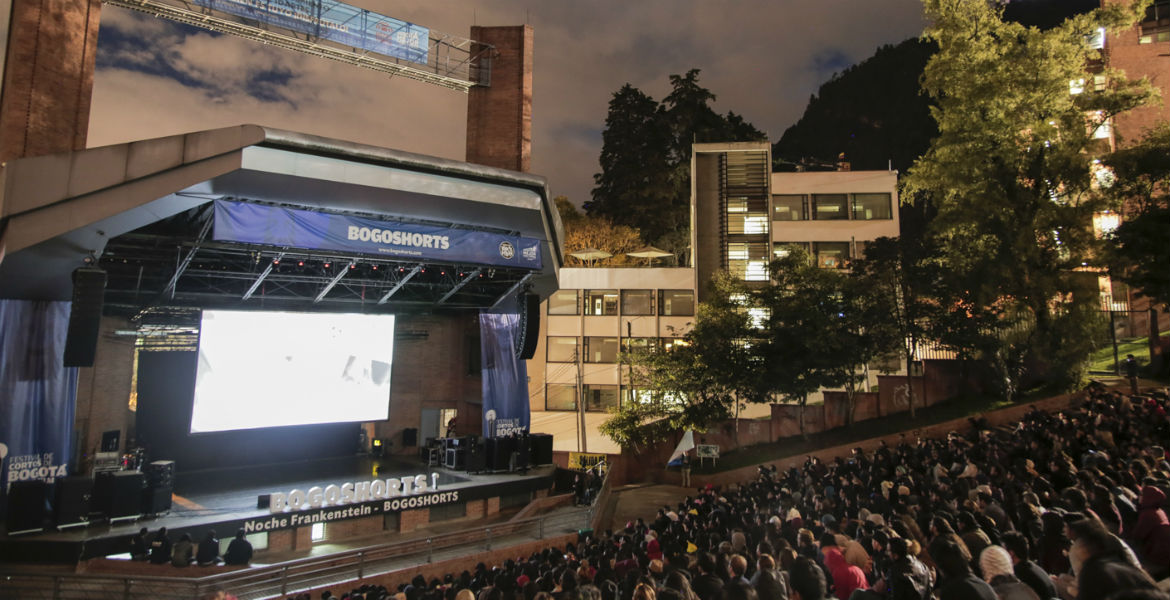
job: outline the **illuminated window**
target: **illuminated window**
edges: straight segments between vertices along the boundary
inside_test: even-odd
[[[807,219],[807,196],[803,195],[773,195],[773,220],[778,221],[798,221]]]
[[[787,257],[796,249],[802,250],[806,253],[808,253],[809,245],[807,242],[773,242],[773,257],[778,259]]]
[[[1088,36],[1087,44],[1090,49],[1104,49],[1105,45],[1105,28],[1098,28],[1098,29]]]
[[[585,314],[594,316],[611,315],[618,315],[618,300],[619,298],[617,290],[589,290],[585,292]]]
[[[548,314],[553,315],[577,315],[579,310],[578,301],[578,290],[557,290],[549,297],[548,304]]]
[[[816,220],[845,220],[849,218],[848,205],[848,194],[813,194],[813,218]]]
[[[314,542],[324,540],[326,534],[325,523],[318,523],[311,524],[310,539]]]
[[[824,268],[844,268],[850,256],[850,242],[815,242],[813,245],[813,251],[816,258],[817,265]]]
[[[621,311],[623,315],[652,315],[654,303],[652,290],[621,290]]]
[[[1078,79],[1070,80],[1069,85],[1070,90],[1070,94],[1075,95],[1083,93],[1085,88],[1085,78],[1080,78]]]
[[[853,195],[853,220],[885,220],[892,219],[891,195],[887,193],[862,193]]]
[[[547,340],[547,362],[576,362],[578,349],[579,339],[575,337],[568,337],[550,336],[546,338]]]
[[[546,410],[576,410],[577,387],[572,384],[553,384],[551,383],[546,385]]]
[[[659,314],[663,316],[690,316],[694,315],[695,300],[693,290],[659,290]]]
[[[619,403],[619,389],[617,385],[587,384],[582,387],[584,388],[585,410],[593,412],[604,412],[611,407],[616,408]]]
[[[589,363],[618,363],[619,347],[618,338],[614,337],[593,337],[585,337],[584,362]]]
[[[767,281],[769,277],[767,262],[768,246],[766,242],[727,243],[728,270],[733,276],[745,281]]]

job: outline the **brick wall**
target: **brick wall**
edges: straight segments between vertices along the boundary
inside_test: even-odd
[[[1107,59],[1110,66],[1125,72],[1130,80],[1148,76],[1154,87],[1160,90],[1162,101],[1121,115],[1116,119],[1115,132],[1122,148],[1140,139],[1143,132],[1157,124],[1170,121],[1170,42],[1139,43],[1141,33],[1140,26],[1107,37],[1106,44]],[[1128,3],[1133,0],[1105,0],[1111,4]]]
[[[20,157],[41,155],[85,148],[86,144],[101,5],[100,0],[12,0],[8,37],[8,48],[4,67],[3,98],[0,108],[0,162]]]
[[[425,508],[421,509],[401,511],[399,518],[399,531],[405,533],[413,531],[430,523],[430,508]]]
[[[525,172],[529,171],[531,156],[532,77],[533,57],[533,30],[530,25],[506,27],[471,27],[470,38],[495,47],[491,52],[491,86],[475,86],[469,92],[467,114],[466,162]]]
[[[127,443],[134,434],[134,414],[128,406],[131,389],[131,377],[134,354],[134,336],[115,336],[115,330],[134,330],[134,326],[127,319],[104,316],[101,320],[94,366],[80,369],[74,419],[74,429],[79,432],[78,447],[74,451],[84,465],[100,447],[102,432],[112,430],[121,431],[121,449],[127,448]]]

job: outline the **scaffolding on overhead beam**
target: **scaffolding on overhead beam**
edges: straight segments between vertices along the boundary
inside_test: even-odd
[[[429,30],[425,63],[418,62],[346,45],[270,23],[235,15],[181,0],[103,0],[104,3],[140,12],[192,26],[247,39],[282,48],[437,85],[466,93],[474,85],[490,86],[492,46],[468,39]]]

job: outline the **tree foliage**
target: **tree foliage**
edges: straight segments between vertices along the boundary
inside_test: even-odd
[[[584,207],[588,216],[609,218],[616,224],[632,227],[640,232],[644,242],[658,246],[683,258],[688,249],[691,144],[695,142],[717,142],[763,140],[765,135],[736,113],[718,114],[710,107],[717,97],[699,84],[699,69],[692,69],[684,75],[670,75],[671,91],[660,103],[628,83],[615,93],[609,104],[600,157],[601,172],[594,176],[596,186]]]
[[[1092,260],[1092,215],[1109,204],[1092,186],[1091,157],[1108,149],[1093,134],[1111,117],[1147,102],[1152,95],[1147,81],[1129,81],[1120,73],[1104,68],[1107,86],[1092,92],[1093,66],[1102,64],[1100,52],[1087,43],[1101,27],[1114,31],[1135,23],[1140,7],[1109,6],[1071,17],[1053,29],[1043,30],[1005,21],[995,3],[961,0],[923,0],[929,25],[924,36],[940,48],[924,69],[923,87],[936,104],[931,110],[940,131],[927,152],[913,165],[903,187],[908,197],[927,197],[939,209],[931,230],[945,276],[940,283],[940,305],[945,309],[935,334],[955,350],[970,351],[997,366],[1007,395],[1012,395],[1027,357],[1049,366],[1049,383],[1064,387],[1078,378],[1091,345],[1095,323],[1083,303],[1096,304],[1096,293],[1073,272]],[[1084,93],[1070,94],[1070,82],[1089,82]]]

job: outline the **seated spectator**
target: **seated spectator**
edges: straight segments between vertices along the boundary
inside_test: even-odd
[[[171,561],[172,565],[178,567],[188,567],[194,560],[194,546],[191,536],[187,533],[183,533],[180,539],[173,547]]]
[[[930,546],[930,556],[941,573],[937,593],[939,600],[998,600],[996,593],[990,585],[974,576],[967,560],[959,546],[951,540],[939,539]]]
[[[213,529],[207,531],[203,539],[200,541],[196,555],[196,561],[199,566],[211,566],[219,563],[219,541],[216,537],[216,533]]]
[[[242,528],[237,531],[236,537],[229,544],[228,550],[223,557],[225,565],[248,565],[253,555],[253,549],[251,543],[247,541],[245,532]]]
[[[1048,600],[1057,597],[1057,592],[1051,577],[1037,564],[1028,558],[1029,554],[1029,545],[1027,539],[1023,534],[1013,531],[1004,535],[1002,540],[1004,547],[1008,552],[1013,565],[1013,572],[1019,580],[1027,585],[1043,600]]]
[[[161,527],[152,539],[150,543],[150,548],[149,559],[152,564],[165,564],[171,560],[171,554],[172,544],[169,539],[166,527]]]
[[[130,545],[130,550],[131,560],[136,561],[145,561],[149,560],[150,544],[148,540],[148,529],[144,527],[135,535],[131,538]]]
[[[823,572],[811,559],[804,557],[798,557],[793,563],[789,572],[790,600],[825,600],[827,596],[827,587]]]
[[[1114,547],[1113,539],[1106,529],[1097,521],[1086,519],[1070,524],[1069,529],[1074,537],[1070,555],[1070,559],[1077,574],[1077,598],[1085,600],[1105,597],[1112,593],[1123,590],[1156,589],[1154,581],[1144,572],[1128,563],[1123,553]]]
[[[1000,546],[992,545],[984,549],[980,556],[980,562],[983,579],[991,585],[1000,600],[1043,600],[1029,586],[1018,579],[1014,574],[1011,558],[1007,551]]]

